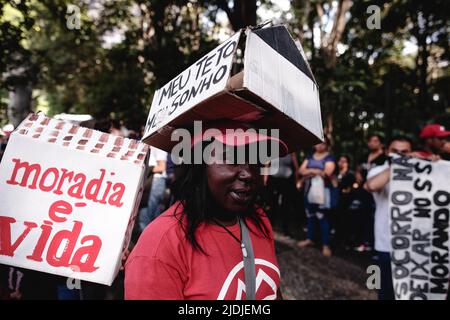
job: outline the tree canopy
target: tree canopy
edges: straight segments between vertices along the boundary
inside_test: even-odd
[[[255,25],[272,14],[274,22],[286,24],[294,36],[300,39],[319,86],[325,130],[336,154],[346,153],[360,158],[368,134],[381,132],[387,137],[398,134],[408,134],[414,138],[423,124],[433,122],[450,125],[449,93],[449,50],[448,35],[450,27],[446,15],[449,11],[449,1],[437,0],[432,2],[416,0],[373,1],[329,0],[242,1],[214,0],[180,1],[105,0],[89,1],[47,0],[13,0],[0,3],[0,124],[8,123],[8,93],[24,85],[32,88],[32,108],[44,110],[51,115],[63,112],[90,114],[99,119],[110,118],[117,119],[130,128],[137,129],[144,124],[154,91],[214,47],[228,35],[247,25]],[[380,28],[369,28],[368,20],[379,8]],[[79,18],[78,24],[71,25],[73,18]]]

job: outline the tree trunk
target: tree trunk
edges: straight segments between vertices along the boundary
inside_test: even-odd
[[[334,127],[333,117],[332,113],[329,113],[326,117],[326,124],[324,132],[325,134],[325,138],[326,140],[329,144],[330,149],[333,149],[334,143],[333,131]]]
[[[418,39],[418,54],[420,57],[419,59],[420,63],[418,67],[419,71],[419,75],[418,84],[419,88],[418,101],[418,110],[427,110],[426,105],[428,101],[428,86],[427,82],[428,60],[429,54],[426,41],[427,33],[422,31],[419,35],[417,41]],[[424,114],[423,116],[429,116]],[[427,23],[425,21],[425,26]]]
[[[239,10],[239,14],[242,18],[243,25],[234,30],[236,30],[250,25],[254,27],[257,23],[257,17],[256,13],[257,7],[257,0],[236,0],[236,4],[237,8],[234,11]]]
[[[7,108],[7,113],[9,121],[16,127],[20,124],[23,120],[31,111],[31,106],[32,90],[31,85],[18,84],[14,91],[10,91],[9,96],[9,100],[10,100],[9,104]]]
[[[233,31],[238,31],[238,30],[247,26],[255,26],[257,22],[257,17],[256,13],[257,7],[257,0],[235,0],[233,3],[233,8],[229,7],[229,0],[223,0],[218,2],[218,7],[223,10],[224,10],[227,15]]]
[[[325,14],[321,3],[316,3],[316,9],[320,24],[321,34],[321,49],[325,64],[326,68],[333,69],[336,65],[337,61],[336,57],[337,47],[341,39],[347,23],[346,19],[346,15],[349,11],[353,4],[352,0],[340,0],[338,4],[337,11],[334,17],[333,25],[332,29],[330,33],[326,34],[325,27],[322,23],[322,18]]]

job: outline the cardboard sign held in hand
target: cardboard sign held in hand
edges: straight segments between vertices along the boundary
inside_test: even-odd
[[[108,285],[112,283],[121,265],[121,257],[129,242],[142,192],[142,185],[148,148],[145,144],[46,117],[42,114],[30,114],[11,135],[0,166],[0,263]]]

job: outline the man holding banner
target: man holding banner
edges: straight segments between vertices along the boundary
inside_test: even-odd
[[[375,221],[375,245],[378,252],[384,244],[384,251],[380,252],[381,285],[380,299],[418,300],[442,300],[447,298],[450,272],[449,253],[450,190],[448,183],[448,176],[450,176],[450,163],[442,160],[432,162],[405,155],[411,155],[411,144],[405,139],[394,138],[389,147],[390,152],[402,155],[393,156],[383,168],[375,168],[378,172],[371,172],[366,187],[373,192],[377,206]]]
[[[394,291],[392,283],[391,264],[391,259],[390,254],[391,250],[389,226],[389,187],[390,165],[388,160],[383,165],[377,166],[370,169],[367,176],[366,189],[372,192],[376,205],[374,231],[375,245],[375,249],[377,253],[379,265],[381,273],[381,286],[378,292],[379,300],[394,300]],[[388,146],[388,153],[396,153],[406,155],[412,152],[412,144],[409,139],[402,137],[395,137],[390,142]]]

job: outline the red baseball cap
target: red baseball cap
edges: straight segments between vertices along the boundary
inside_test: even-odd
[[[279,156],[282,157],[288,154],[288,148],[285,142],[276,137],[261,133],[255,128],[245,123],[231,120],[225,120],[223,121],[211,122],[202,126],[202,133],[193,137],[191,146],[197,145],[196,144],[201,141],[208,141],[212,138],[226,145],[233,146],[241,146],[264,141],[275,141],[279,146]]]
[[[446,137],[450,136],[450,131],[446,131],[444,127],[438,124],[429,124],[422,128],[422,129],[420,133],[420,138],[425,138],[423,139],[435,137],[441,138],[442,137]]]

